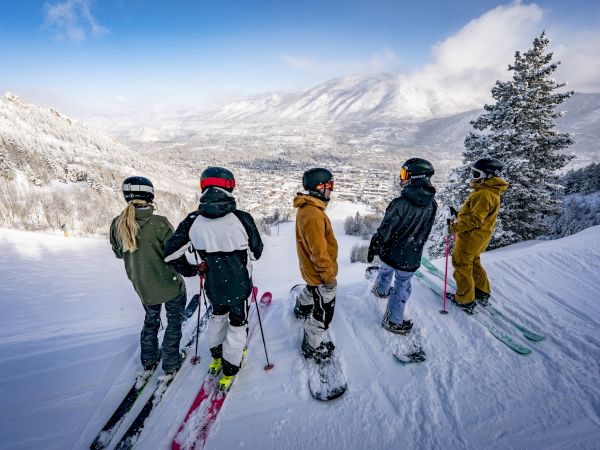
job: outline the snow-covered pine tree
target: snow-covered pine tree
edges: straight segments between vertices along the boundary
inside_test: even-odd
[[[547,216],[561,214],[564,194],[563,186],[558,183],[557,172],[572,158],[559,152],[573,143],[571,134],[554,130],[554,120],[564,114],[554,109],[575,92],[555,92],[567,84],[556,82],[552,77],[560,62],[552,62],[553,53],[545,53],[550,40],[544,32],[532,42],[534,46],[524,53],[516,52],[514,64],[508,66],[508,70],[513,72],[512,81],[497,81],[491,92],[496,103],[484,106],[485,113],[471,123],[476,131],[470,132],[465,139],[465,150],[463,154],[463,165],[454,169],[444,190],[440,195],[443,211],[449,206],[460,207],[469,193],[470,166],[477,160],[484,157],[496,158],[504,163],[504,178],[511,184],[502,197],[502,204],[495,232],[490,245],[490,249],[541,236],[546,233]],[[443,254],[445,248],[446,218],[444,214],[439,214],[430,251],[435,257]]]

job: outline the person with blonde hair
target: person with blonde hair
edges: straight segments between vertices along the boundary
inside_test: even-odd
[[[128,177],[123,183],[122,189],[127,205],[120,215],[113,220],[110,229],[110,240],[115,257],[124,260],[126,273],[140,299],[145,310],[145,318],[140,338],[141,350],[141,363],[145,370],[150,370],[157,365],[162,356],[162,369],[168,374],[176,373],[182,362],[179,347],[182,334],[181,330],[186,299],[185,285],[180,275],[164,261],[164,243],[173,235],[174,229],[166,217],[153,214],[154,187],[149,179],[138,176]],[[159,349],[158,336],[162,304],[165,304],[168,323],[162,344],[162,353]]]

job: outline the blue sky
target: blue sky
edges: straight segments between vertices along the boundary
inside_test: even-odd
[[[269,1],[257,2],[165,0],[0,0],[0,92],[11,91],[31,101],[54,106],[76,117],[98,114],[134,113],[138,110],[204,109],[228,100],[271,91],[298,91],[338,76],[384,72],[418,74],[427,67],[445,61],[439,69],[453,71],[443,53],[456,54],[453,44],[460,40],[460,64],[469,65],[470,44],[481,47],[481,42],[511,42],[510,55],[518,48],[525,49],[536,35],[546,28],[557,46],[562,48],[561,58],[578,63],[577,70],[565,71],[581,90],[599,90],[597,64],[581,65],[587,55],[600,59],[600,2],[579,0],[514,3],[491,1],[319,1]],[[489,67],[505,69],[511,58],[499,49],[497,59],[488,61]],[[517,21],[519,29],[510,29]]]

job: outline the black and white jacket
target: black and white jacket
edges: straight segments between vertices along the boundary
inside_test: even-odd
[[[185,253],[194,252],[207,264],[205,289],[211,302],[218,305],[238,304],[246,300],[250,295],[252,287],[251,274],[252,276],[251,261],[259,259],[263,250],[263,243],[253,219],[249,213],[237,209],[233,195],[226,190],[216,187],[210,187],[203,193],[198,210],[189,214],[179,225],[173,236],[165,243],[165,260],[184,276],[193,276],[197,274],[196,263],[190,264]]]

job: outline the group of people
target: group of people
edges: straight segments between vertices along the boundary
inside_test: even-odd
[[[145,370],[152,370],[161,359],[165,373],[175,373],[184,360],[179,350],[186,292],[182,277],[201,275],[205,278],[205,290],[212,307],[207,330],[207,338],[212,358],[210,368],[215,374],[222,370],[220,386],[227,389],[240,367],[247,335],[248,304],[252,289],[252,261],[260,259],[263,249],[263,243],[252,215],[237,208],[233,192],[236,183],[232,171],[219,167],[207,167],[200,176],[201,197],[198,209],[187,216],[175,230],[165,217],[153,214],[154,187],[149,179],[138,176],[126,178],[121,188],[128,205],[111,224],[110,239],[115,256],[124,260],[126,272],[142,302],[146,313],[141,336],[141,363]],[[435,170],[431,163],[421,158],[412,158],[404,163],[400,172],[401,194],[390,203],[381,224],[371,240],[368,252],[369,263],[377,256],[382,262],[372,291],[376,296],[389,299],[381,325],[391,333],[408,334],[413,322],[404,319],[404,309],[411,292],[411,278],[419,267],[424,246],[433,226],[437,205],[434,198],[436,191],[430,182]],[[304,356],[320,363],[332,356],[335,346],[323,337],[333,318],[337,285],[337,243],[326,209],[334,188],[333,172],[323,168],[313,168],[304,172],[302,182],[305,193],[297,193],[293,202],[297,209],[295,229],[299,268],[306,285],[298,297],[294,309],[295,316],[304,320],[304,334],[301,350]],[[458,235],[452,258],[457,289],[449,298],[469,312],[477,301],[486,301],[492,290],[479,258],[489,243],[499,209],[500,195],[509,185],[499,176],[503,166],[499,161],[487,158],[477,161],[472,167],[471,193],[458,213],[449,220],[449,232]],[[157,337],[162,303],[166,307],[167,325],[160,349]]]

